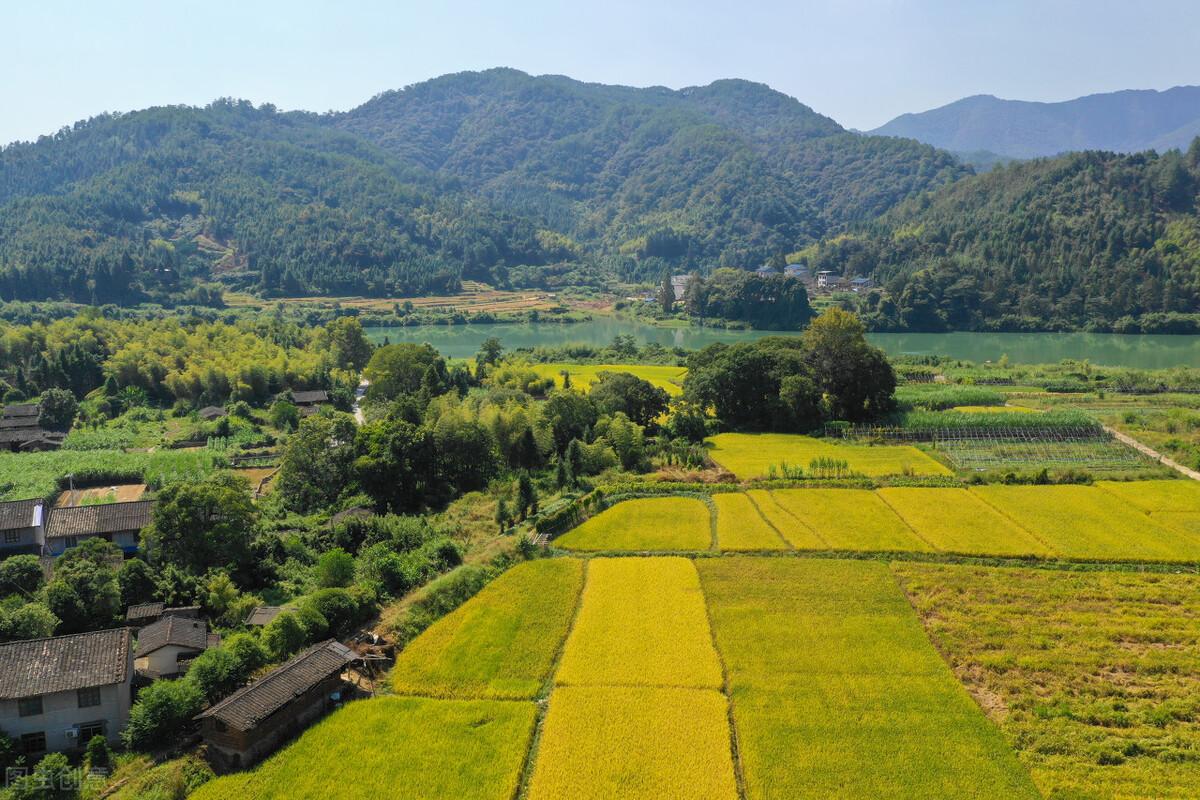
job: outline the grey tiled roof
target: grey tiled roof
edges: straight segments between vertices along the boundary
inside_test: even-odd
[[[138,636],[137,647],[135,656],[140,658],[169,645],[174,645],[202,651],[208,647],[208,635],[206,621],[174,616],[167,616],[143,629]]]
[[[45,536],[49,539],[71,536],[141,530],[152,521],[155,501],[144,500],[87,506],[56,508],[50,513]]]
[[[281,611],[281,607],[275,606],[258,606],[250,612],[245,621],[245,625],[257,625],[262,626],[267,624],[277,617]]]
[[[296,697],[311,689],[330,676],[340,673],[356,656],[352,650],[332,639],[309,648],[254,683],[244,687],[199,715],[197,719],[212,717],[239,731],[251,731],[257,724],[285,706]]]
[[[128,677],[130,634],[128,627],[110,630],[0,644],[0,699],[11,699],[125,682]]]
[[[160,602],[155,602],[129,606],[127,610],[126,621],[135,621],[147,619],[156,619],[161,616],[164,608],[164,603]]]
[[[43,502],[39,499],[27,499],[0,503],[0,530],[10,530],[33,527],[35,523],[35,511]]]
[[[323,403],[328,401],[328,394],[326,390],[306,390],[304,391],[293,391],[292,395],[295,403],[301,405]]]
[[[35,417],[39,416],[40,412],[39,404],[35,403],[28,403],[26,404],[12,404],[4,407],[2,416],[6,418],[17,417],[26,417],[30,416]]]

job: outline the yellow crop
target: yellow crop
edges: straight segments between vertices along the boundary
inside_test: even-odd
[[[555,540],[556,545],[564,548],[585,551],[682,551],[711,549],[712,535],[709,509],[703,502],[694,498],[666,497],[628,500],[614,505]]]
[[[573,388],[586,390],[595,382],[600,372],[623,372],[632,374],[649,382],[673,396],[682,395],[682,383],[687,371],[685,367],[658,365],[615,364],[605,365],[555,363],[531,364],[533,371],[543,378],[554,378],[556,386],[562,387],[563,381],[561,374],[564,370],[568,372]]]
[[[533,699],[544,685],[554,659],[565,638],[578,601],[583,577],[583,563],[576,558],[557,558],[523,563],[514,567],[483,589],[479,594],[425,631],[399,655],[390,678],[394,692],[429,696]]]
[[[717,688],[722,685],[721,667],[713,647],[698,576],[691,560],[677,557],[594,559],[589,564],[580,611],[564,652],[555,682],[567,685],[609,685],[674,686]]]
[[[717,526],[718,544],[721,550],[767,550],[788,549],[788,544],[775,529],[771,527],[759,512],[754,503],[745,493],[718,493],[712,497],[717,513]]]
[[[945,488],[913,488],[891,487],[878,490],[878,495],[925,540],[942,552],[1006,556],[1051,555],[1049,548],[965,489]]]
[[[1200,482],[1189,480],[1151,480],[1149,481],[1111,482],[1107,481],[1097,482],[1096,486],[1130,503],[1147,512],[1187,512],[1200,513]]]
[[[772,491],[773,495],[781,507],[795,517],[800,525],[812,531],[828,549],[844,550],[899,551],[927,551],[933,548],[923,541],[872,491],[852,489],[795,489]]]
[[[552,694],[529,793],[530,800],[620,800],[624,798],[669,798],[673,800],[735,800],[737,792],[732,762],[726,698],[717,691],[700,689],[609,687],[559,687]]]
[[[870,476],[911,473],[918,474],[949,475],[951,471],[923,452],[911,446],[876,446],[847,444],[800,435],[725,433],[707,439],[713,460],[743,480],[766,477],[771,466],[778,468],[782,463],[808,470],[813,458],[828,458],[847,461],[850,471]]]
[[[827,549],[828,545],[809,528],[781,506],[772,492],[765,490],[751,490],[746,493],[754,502],[759,512],[786,540],[793,548],[805,550],[816,550]]]

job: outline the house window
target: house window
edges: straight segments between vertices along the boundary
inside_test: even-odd
[[[16,544],[21,542],[21,530],[6,530],[4,533],[4,540],[6,544]]]
[[[39,732],[21,735],[21,745],[23,753],[30,755],[42,753],[46,751],[46,738],[44,732]]]
[[[18,709],[20,717],[24,717],[40,715],[43,713],[43,704],[41,695],[34,697],[22,698],[18,700]]]
[[[78,708],[84,708],[99,706],[101,703],[101,695],[99,687],[88,687],[77,690],[78,702]]]
[[[95,722],[82,723],[78,726],[79,734],[79,746],[84,747],[96,736],[105,736],[105,725],[104,721],[93,721]]]

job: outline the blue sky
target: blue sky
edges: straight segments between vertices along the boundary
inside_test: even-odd
[[[921,111],[979,92],[1028,100],[1060,100],[1094,92],[1200,83],[1200,3],[1179,1],[982,0],[774,0],[755,2],[671,2],[510,0],[506,2],[337,2],[254,0],[25,1],[0,10],[0,142],[32,138],[93,114],[171,103],[202,104],[221,96],[242,97],[288,109],[345,110],[376,94],[449,72],[505,66],[599,82],[680,87],[736,76],[768,83],[850,127],[870,129],[905,111]]]

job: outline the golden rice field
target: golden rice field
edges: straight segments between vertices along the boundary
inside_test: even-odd
[[[717,493],[712,498],[717,516],[717,536],[719,548],[724,551],[753,550],[771,550],[788,549],[788,543],[781,535],[758,511],[753,500],[746,493]]]
[[[1200,730],[1197,699],[1200,695],[1200,582],[1192,575],[997,569],[896,563],[893,570],[924,623],[930,637],[962,681],[1004,731],[1046,798],[1200,798]]]
[[[756,509],[773,528],[778,530],[792,548],[799,550],[816,550],[829,549],[828,544],[809,528],[803,525],[777,502],[773,492],[754,489],[746,492],[747,496],[753,500]]]
[[[886,487],[877,491],[878,496],[901,518],[937,550],[949,553],[1007,556],[1052,556],[1052,550],[1032,534],[1018,526],[966,489]]]
[[[885,563],[742,557],[700,560],[698,564],[720,649],[727,668],[747,798],[993,798],[1003,800],[1040,797],[998,728],[990,723],[937,654]]]
[[[643,798],[672,798],[678,800],[734,800],[738,797],[730,744],[726,697],[713,689],[591,686],[556,688],[551,698],[529,791],[529,800],[612,800]]]
[[[629,373],[645,380],[674,397],[682,394],[682,383],[687,371],[686,367],[662,365],[616,364],[601,365],[556,363],[537,363],[529,367],[542,378],[554,378],[556,386],[561,387],[563,383],[562,372],[566,371],[570,376],[571,385],[575,388],[585,390],[592,386],[600,372],[620,372]]]
[[[514,567],[482,590],[473,600],[435,623],[400,654],[389,679],[394,692],[438,697],[532,699],[541,692],[573,617],[583,582],[583,562],[573,559],[550,559],[524,563]]]
[[[1200,512],[1200,482],[1189,480],[1150,480],[1128,482],[1106,481],[1097,482],[1096,486],[1147,512]]]
[[[722,686],[722,669],[713,647],[698,576],[691,560],[679,557],[639,558],[593,559],[589,563],[580,610],[565,648],[555,681],[559,685],[618,686],[672,686],[716,689]]]
[[[1200,538],[1157,522],[1149,515],[1099,487],[1073,485],[1033,486],[985,485],[970,490],[991,506],[1048,545],[1054,552],[1068,558],[1111,560],[1200,560]]]
[[[795,524],[783,534],[798,526],[813,532],[829,549],[872,551],[926,551],[934,549],[923,540],[873,491],[854,489],[794,489],[771,491],[775,501],[794,518]]]
[[[309,729],[299,739],[254,770],[212,780],[189,797],[195,800],[365,800],[399,796],[472,800],[509,800],[514,796],[534,728],[536,707],[532,702],[479,700],[465,701],[392,696],[355,702]]]
[[[783,463],[808,470],[811,461],[816,458],[829,458],[847,461],[851,471],[868,476],[911,474],[918,475],[951,475],[950,470],[917,448],[909,446],[885,445],[874,446],[833,442],[802,435],[721,433],[706,440],[711,458],[722,467],[743,480],[766,477],[771,466],[778,468]]]
[[[584,551],[691,551],[709,549],[713,543],[709,509],[703,501],[691,498],[666,497],[637,499],[621,502],[603,511],[555,540],[556,545],[568,549]]]

